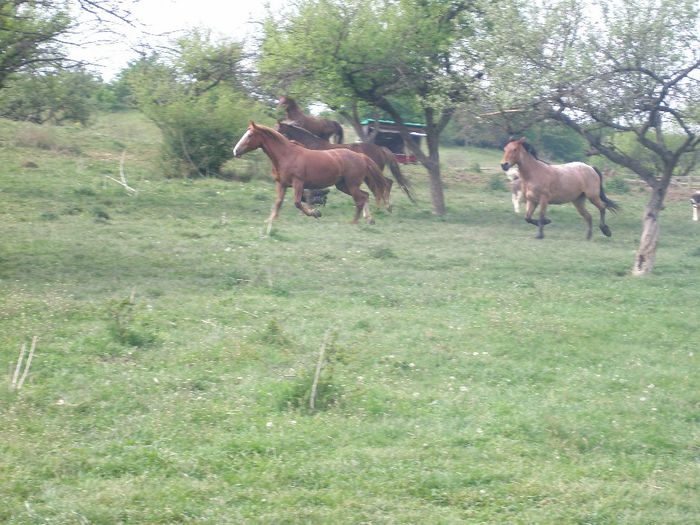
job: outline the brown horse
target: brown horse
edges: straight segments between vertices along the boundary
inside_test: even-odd
[[[278,107],[284,107],[286,112],[287,118],[296,125],[301,127],[321,138],[328,140],[334,136],[336,143],[343,143],[343,128],[337,121],[316,117],[308,116],[303,113],[294,99],[286,96],[280,97]]]
[[[308,216],[321,217],[319,211],[302,203],[302,194],[304,189],[321,189],[333,185],[354,198],[356,209],[352,223],[357,223],[360,215],[363,211],[368,222],[373,222],[367,206],[368,194],[359,187],[366,181],[378,200],[386,202],[388,195],[388,187],[376,164],[367,156],[343,149],[326,150],[322,151],[311,150],[292,142],[273,129],[251,122],[245,133],[233,149],[234,156],[239,157],[250,151],[261,148],[270,159],[273,165],[272,174],[276,182],[277,197],[268,220],[270,225],[278,216],[288,186],[293,188],[295,206]]]
[[[381,171],[388,165],[392,174],[401,188],[406,194],[411,202],[416,203],[411,190],[409,181],[403,176],[393,153],[386,148],[374,144],[361,142],[346,144],[333,144],[313,134],[307,130],[294,125],[278,122],[274,128],[289,139],[297,142],[310,149],[324,150],[328,149],[343,148],[349,149],[358,153],[365,154],[375,162]],[[393,180],[387,179],[390,189],[393,184]]]
[[[527,203],[525,221],[538,226],[537,238],[544,238],[543,227],[551,221],[545,217],[548,204],[559,204],[572,202],[588,225],[587,240],[592,237],[592,219],[585,207],[585,199],[589,200],[600,210],[600,230],[608,237],[612,235],[610,228],[605,224],[605,210],[609,209],[614,212],[620,207],[605,195],[602,183],[602,176],[598,170],[584,163],[576,162],[559,165],[552,165],[538,159],[535,150],[523,138],[509,142],[504,148],[504,154],[501,165],[502,169],[506,172],[511,166],[518,165],[520,177],[524,184],[525,196]],[[532,220],[532,216],[538,204],[540,206],[539,221]]]

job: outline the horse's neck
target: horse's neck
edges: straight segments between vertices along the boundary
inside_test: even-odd
[[[283,141],[270,137],[264,140],[261,147],[267,156],[269,157],[275,168],[279,167],[281,161],[290,154],[293,144],[287,140]]]
[[[296,102],[293,103],[288,105],[287,108],[287,114],[290,119],[298,119],[305,116],[300,109],[296,103]]]
[[[531,179],[533,174],[537,171],[541,171],[542,167],[547,165],[543,162],[537,159],[528,153],[521,155],[521,159],[518,164],[519,170],[519,174],[522,179],[527,181]]]

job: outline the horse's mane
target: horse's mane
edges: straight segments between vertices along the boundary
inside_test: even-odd
[[[259,124],[255,124],[255,127],[261,131],[266,135],[272,139],[282,144],[288,144],[290,141],[283,135],[277,131],[269,127]]]
[[[325,145],[328,141],[319,137],[306,129],[293,124],[283,122],[279,122],[278,125],[280,134],[287,135],[282,131],[283,129],[291,135],[286,138],[293,140],[299,140],[301,141],[306,140],[316,144]]]
[[[536,150],[532,145],[527,142],[523,142],[522,145],[525,150],[532,156],[537,160],[541,160],[538,156]]]
[[[536,149],[529,143],[525,141],[522,144],[522,146],[528,154],[529,154],[537,160],[546,164],[550,164],[548,162],[543,160],[538,157]],[[513,142],[518,139],[512,139],[508,142]]]

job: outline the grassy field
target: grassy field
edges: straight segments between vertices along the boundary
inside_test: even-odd
[[[4,384],[0,393],[0,522],[10,524],[154,523],[269,524],[350,523],[687,524],[699,522],[700,385],[696,336],[700,314],[700,230],[681,191],[667,201],[655,274],[643,279],[630,276],[647,194],[639,188],[609,195],[624,206],[621,214],[610,217],[611,240],[598,233],[587,243],[583,223],[572,206],[553,207],[545,240],[534,240],[535,229],[512,212],[509,194],[494,180],[500,153],[457,149],[444,152],[448,214],[437,219],[431,212],[426,175],[417,166],[406,169],[420,200],[415,207],[397,190],[392,214],[376,211],[376,226],[351,226],[352,200],[334,191],[319,221],[302,216],[288,201],[271,236],[262,236],[275,191],[269,179],[258,175],[249,181],[167,179],[159,169],[157,132],[136,114],[102,116],[92,128],[41,128],[25,124],[0,122],[0,363]],[[21,391],[9,389],[21,345],[39,337],[28,377]],[[117,178],[124,149],[124,173],[138,194],[131,197],[105,174]],[[321,348],[326,352],[312,411],[308,407]],[[260,156],[233,164],[234,171],[267,165]]]

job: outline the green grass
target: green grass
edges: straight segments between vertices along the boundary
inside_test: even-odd
[[[457,149],[443,153],[448,213],[438,219],[431,214],[427,177],[419,167],[406,168],[420,198],[417,207],[396,191],[393,214],[376,211],[376,226],[351,226],[352,201],[334,190],[320,220],[304,217],[287,201],[271,236],[262,236],[275,191],[266,176],[243,182],[166,179],[159,171],[157,133],[136,114],[104,116],[92,128],[41,128],[0,122],[0,369],[8,387],[21,344],[40,338],[27,381],[19,392],[0,387],[0,522],[12,524],[55,523],[406,523],[685,524],[698,522],[699,383],[696,344],[700,274],[699,228],[691,220],[686,199],[669,200],[662,216],[662,236],[654,275],[642,279],[630,276],[646,194],[635,189],[610,196],[623,204],[623,212],[609,219],[614,237],[584,241],[585,227],[572,206],[552,207],[544,241],[534,240],[535,229],[511,212],[510,195],[492,184],[500,153]],[[328,334],[329,365],[321,372],[316,411],[309,410],[308,401],[319,349]],[[132,198],[104,175],[117,176],[122,150],[126,149],[125,173],[138,194]],[[22,136],[48,136],[49,148]],[[468,171],[477,163],[484,173]]]

